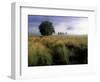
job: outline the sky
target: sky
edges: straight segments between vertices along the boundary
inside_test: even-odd
[[[88,32],[88,17],[83,17],[69,16],[46,16],[32,15],[28,15],[28,33],[33,34],[38,34],[39,35],[40,34],[39,29],[39,25],[44,21],[48,21],[52,22],[55,30],[55,33],[61,32],[66,33],[70,35],[86,35]]]

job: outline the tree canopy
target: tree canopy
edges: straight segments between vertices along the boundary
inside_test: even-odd
[[[39,28],[41,35],[48,35],[46,36],[51,35],[53,35],[51,34],[55,32],[52,22],[48,21],[43,21],[39,26]]]

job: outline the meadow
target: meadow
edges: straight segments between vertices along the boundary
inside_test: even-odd
[[[56,65],[70,65],[83,64],[87,64],[88,62],[88,37],[85,35],[81,36],[73,35],[75,36],[70,35],[64,36],[54,36],[50,35],[52,36],[29,36],[28,39],[28,66],[41,66]]]

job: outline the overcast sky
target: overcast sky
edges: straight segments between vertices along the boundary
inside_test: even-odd
[[[48,21],[52,22],[56,33],[61,32],[65,32],[63,33],[67,32],[69,34],[82,35],[86,35],[88,30],[88,18],[87,17],[83,17],[69,16],[39,16],[35,15],[37,16],[33,15],[29,15],[28,18],[28,33],[39,34],[40,34],[39,29],[40,28],[38,28],[41,23],[41,22],[45,21],[49,20]]]

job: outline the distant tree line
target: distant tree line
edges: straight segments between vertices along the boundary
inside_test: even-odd
[[[62,32],[58,32],[58,35],[64,35],[68,33],[66,32],[67,33]]]

